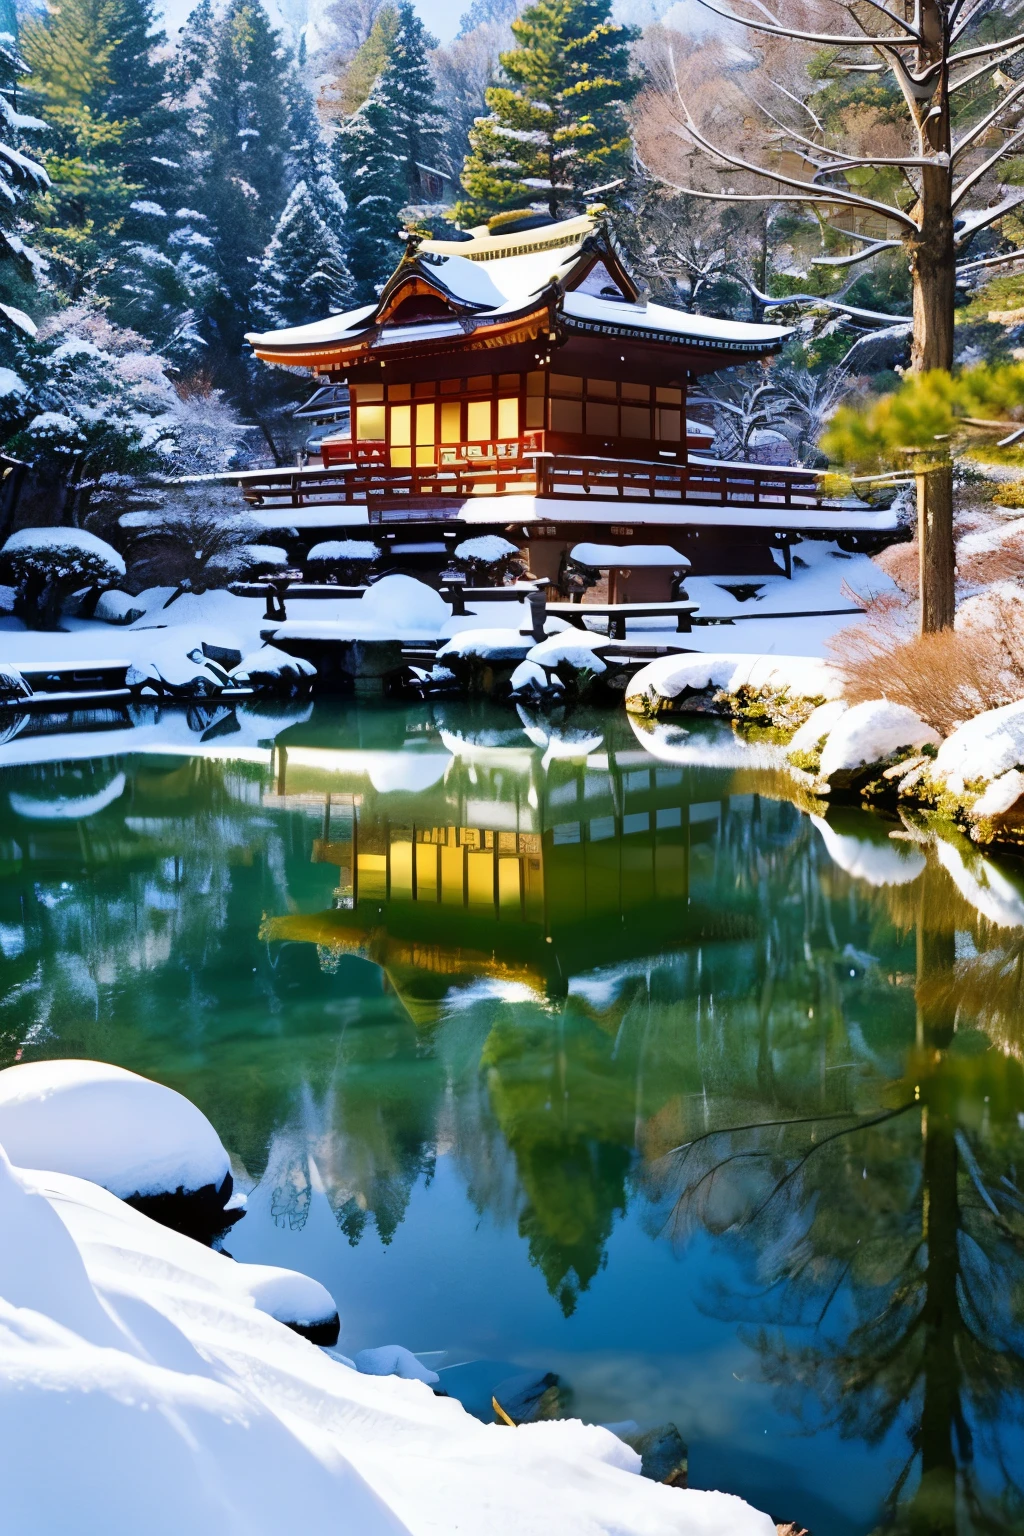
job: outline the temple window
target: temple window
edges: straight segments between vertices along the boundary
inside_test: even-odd
[[[502,440],[519,438],[519,400],[517,396],[498,399],[497,438]]]

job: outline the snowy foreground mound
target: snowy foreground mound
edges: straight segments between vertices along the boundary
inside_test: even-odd
[[[123,1199],[130,1200],[171,1226],[202,1236],[214,1235],[232,1219],[224,1211],[233,1189],[228,1155],[210,1121],[195,1105],[174,1090],[115,1065],[92,1060],[56,1059],[15,1065],[0,1072],[0,1142],[17,1165],[52,1170],[90,1180]]]
[[[670,1488],[637,1477],[640,1457],[604,1429],[570,1421],[511,1427],[486,1426],[421,1382],[360,1374],[259,1311],[245,1288],[246,1267],[156,1224],[96,1185],[67,1175],[21,1171],[0,1154],[0,1432],[8,1465],[18,1471],[0,1484],[0,1529],[30,1536],[76,1531],[115,1536],[291,1536],[388,1536],[402,1532],[498,1536],[775,1536],[773,1521],[732,1496]]]

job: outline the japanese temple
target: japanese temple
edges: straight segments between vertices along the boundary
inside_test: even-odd
[[[707,373],[777,354],[790,332],[783,327],[710,318],[651,303],[631,274],[609,229],[596,214],[495,235],[478,228],[467,240],[414,239],[375,303],[313,323],[247,337],[260,360],[310,373],[325,387],[347,386],[352,407],[346,428],[322,440],[322,463],[234,476],[267,531],[288,527],[306,544],[360,525],[385,523],[423,539],[426,524],[502,534],[520,546],[534,575],[557,579],[568,549],[582,541],[673,544],[698,572],[761,572],[779,569],[777,552],[806,536],[836,539],[844,548],[874,548],[892,536],[894,517],[857,500],[828,500],[815,470],[723,462],[710,456],[712,429],[687,418],[687,391]]]

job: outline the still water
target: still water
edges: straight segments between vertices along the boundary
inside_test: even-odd
[[[285,1263],[317,1276],[339,1301],[345,1350],[398,1341],[448,1364],[483,1357],[559,1372],[563,1410],[597,1421],[676,1422],[690,1447],[690,1483],[732,1490],[820,1535],[1024,1529],[1024,1168],[1024,883],[1012,865],[986,859],[946,828],[793,805],[785,779],[722,725],[644,728],[615,715],[577,716],[556,730],[510,713],[424,704],[411,708],[305,706],[291,716],[172,714],[51,739],[22,732],[0,748],[0,1064],[64,1054],[109,1059],[176,1086],[205,1110],[231,1152],[250,1210],[227,1240],[235,1257]]]

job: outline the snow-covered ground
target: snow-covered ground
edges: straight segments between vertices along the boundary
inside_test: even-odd
[[[686,587],[701,616],[739,621],[718,626],[697,626],[682,642],[670,620],[631,621],[627,633],[649,643],[667,642],[706,652],[821,656],[827,639],[860,618],[857,612],[799,619],[767,617],[833,609],[855,610],[854,597],[895,591],[893,583],[866,555],[847,555],[831,543],[805,541],[796,547],[792,581],[781,574],[753,577],[689,577]],[[128,661],[140,670],[180,662],[202,642],[250,656],[264,644],[260,633],[269,627],[263,599],[238,597],[224,589],[180,596],[167,607],[173,588],[152,588],[131,600],[144,614],[125,628],[93,619],[65,618],[63,633],[27,631],[19,620],[0,615],[0,661],[14,664]],[[383,578],[361,599],[318,600],[288,599],[286,634],[317,633],[347,637],[444,640],[469,629],[521,631],[531,626],[524,602],[467,604],[467,615],[456,617],[438,594],[410,577]]]
[[[269,1277],[157,1225],[96,1185],[65,1174],[19,1170],[0,1154],[0,1432],[10,1473],[0,1483],[0,1528],[22,1536],[48,1536],[71,1530],[115,1536],[223,1536],[304,1535],[415,1536],[551,1536],[774,1536],[775,1523],[734,1496],[669,1487],[639,1478],[639,1456],[607,1429],[570,1420],[511,1427],[483,1424],[421,1380],[367,1373],[298,1336],[262,1309],[257,1292],[274,1290]],[[391,1346],[364,1362],[373,1370],[406,1366],[405,1352]]]

